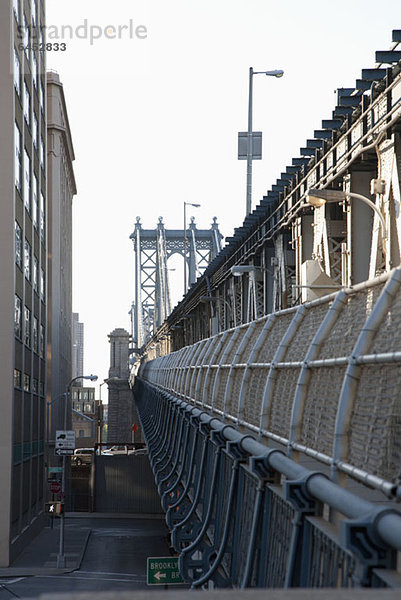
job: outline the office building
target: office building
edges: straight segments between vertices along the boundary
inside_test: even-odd
[[[47,175],[48,197],[48,321],[47,356],[48,360],[47,396],[48,402],[52,402],[50,413],[50,439],[54,439],[55,430],[69,428],[71,411],[68,411],[68,421],[64,424],[64,399],[62,395],[66,393],[69,384],[73,376],[72,355],[72,208],[73,196],[77,193],[73,168],[74,152],[63,87],[58,74],[54,72],[47,72]]]
[[[47,311],[46,289],[47,285],[47,219],[46,152],[46,103],[45,54],[37,50],[41,34],[34,45],[33,35],[44,25],[44,2],[40,0],[1,0],[0,7],[0,185],[1,194],[0,215],[0,268],[2,287],[0,298],[0,375],[1,379],[0,398],[2,413],[0,424],[0,470],[2,477],[0,496],[0,566],[7,566],[42,526],[44,475]]]
[[[72,330],[72,377],[74,378],[84,374],[84,324],[79,321],[79,313],[73,313]],[[75,385],[82,385],[82,382],[78,381]]]

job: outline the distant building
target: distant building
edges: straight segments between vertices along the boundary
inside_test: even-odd
[[[73,376],[72,359],[72,205],[73,197],[76,193],[76,187],[73,168],[74,153],[63,87],[58,74],[50,71],[47,75],[47,152],[49,209],[48,214],[48,248],[49,252],[48,271],[48,288],[49,292],[48,313],[48,336],[47,345],[48,367],[48,379],[47,395],[48,401],[55,401],[51,407],[51,439],[54,439],[55,429],[69,428],[70,418],[64,425],[64,412],[63,401],[56,401],[66,390]]]
[[[97,424],[98,406],[99,402],[95,400],[95,388],[74,386],[71,388],[72,400],[72,427],[76,434],[76,447],[90,447],[94,445],[97,440]]]
[[[0,457],[1,486],[0,491],[0,567],[8,566],[10,562],[38,532],[43,522],[45,439],[46,391],[47,282],[48,238],[46,147],[46,100],[45,53],[38,51],[30,41],[29,26],[41,31],[45,23],[44,0],[24,2],[17,0],[1,0],[0,5],[0,180],[1,191],[0,214],[0,271],[1,277],[0,318],[0,402],[1,408],[0,431],[1,448]],[[35,41],[37,49],[44,39]]]
[[[84,373],[84,324],[79,321],[79,313],[73,313],[72,316],[72,378],[78,377]],[[76,383],[80,386],[79,382]]]
[[[109,397],[108,408],[108,418],[107,441],[111,443],[128,443],[133,442],[132,427],[135,422],[139,426],[139,421],[134,403],[133,393],[129,386],[128,380],[129,374],[129,346],[131,338],[130,334],[122,328],[118,328],[109,334],[110,350],[110,362],[109,377],[106,381],[108,386]],[[135,437],[136,442],[143,441],[142,433],[138,431]]]

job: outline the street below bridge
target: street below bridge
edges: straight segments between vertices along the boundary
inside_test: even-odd
[[[76,594],[82,592],[128,592],[148,589],[157,590],[166,590],[164,585],[148,587],[146,581],[147,557],[158,556],[170,556],[168,533],[162,518],[136,515],[89,514],[67,513],[65,543],[66,569],[56,569],[59,531],[57,519],[53,529],[47,526],[8,569],[0,569],[0,599],[5,600],[12,598],[37,598],[43,594]]]

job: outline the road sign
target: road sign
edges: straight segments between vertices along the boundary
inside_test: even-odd
[[[51,493],[56,494],[60,493],[61,489],[61,484],[58,482],[50,482],[49,487]]]
[[[70,449],[75,450],[75,430],[56,430],[55,447],[57,448]]]
[[[174,557],[147,557],[147,585],[156,585],[179,584],[184,583],[179,571],[178,562],[178,558]]]
[[[238,159],[242,160],[246,160],[248,156],[248,146],[249,142],[248,137],[248,132],[238,132]],[[252,132],[252,158],[253,160],[262,158],[262,132]]]
[[[70,456],[74,454],[74,450],[72,449],[59,448],[55,448],[55,455],[57,456],[61,456],[70,455]]]
[[[48,470],[49,474],[52,473],[62,473],[63,469],[63,467],[49,467]]]
[[[138,427],[137,423],[135,423],[131,426],[133,427],[131,428],[133,433],[136,433],[138,431]]]

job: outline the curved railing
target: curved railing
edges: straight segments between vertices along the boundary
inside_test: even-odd
[[[302,452],[332,466],[334,480],[342,473],[347,473],[390,495],[396,494],[401,461],[401,272],[398,268],[373,280],[302,305],[275,313],[234,329],[228,330],[167,355],[144,363],[140,370],[140,377],[154,386],[241,429],[258,435],[261,441],[272,439],[286,446],[293,457]]]

